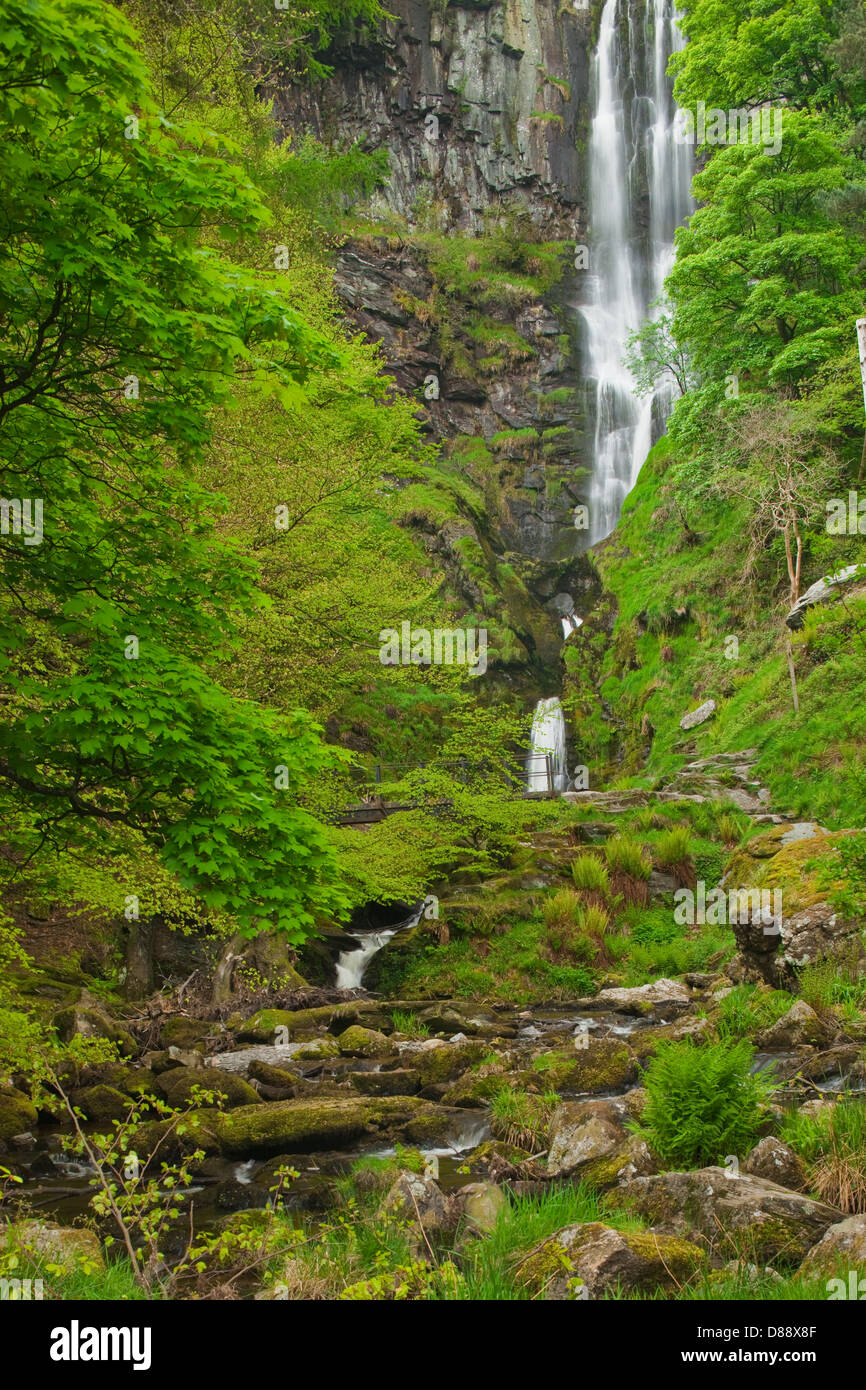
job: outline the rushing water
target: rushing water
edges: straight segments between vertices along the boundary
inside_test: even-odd
[[[531,731],[530,754],[527,763],[527,790],[540,792],[549,790],[548,773],[543,755],[549,755],[554,790],[565,791],[567,781],[565,720],[560,700],[556,697],[539,700],[534,713]]]
[[[663,383],[652,396],[635,397],[633,380],[623,360],[629,336],[650,314],[673,261],[673,233],[690,211],[691,147],[674,139],[675,108],[666,69],[671,52],[684,46],[672,0],[647,0],[644,7],[633,6],[629,0],[605,0],[592,76],[594,111],[590,135],[590,248],[585,301],[578,306],[585,328],[586,373],[594,385],[594,432],[590,494],[590,544],[608,536],[651,446],[654,419],[663,420],[670,406],[670,387]]]
[[[335,983],[337,988],[356,988],[361,986],[364,974],[375,955],[399,932],[410,929],[418,924],[423,908],[423,903],[413,914],[404,921],[384,930],[359,933],[360,946],[340,953],[337,962]]]

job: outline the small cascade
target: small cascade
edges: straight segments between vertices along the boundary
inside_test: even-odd
[[[530,741],[530,751],[527,763],[527,790],[531,792],[541,792],[549,790],[548,774],[543,755],[548,755],[550,759],[554,791],[564,791],[567,783],[565,721],[561,703],[557,696],[539,700],[534,713]]]
[[[339,953],[336,969],[336,987],[343,989],[361,988],[364,974],[373,959],[394,936],[417,925],[420,920],[423,909],[423,903],[406,920],[390,928],[357,934],[361,942],[359,946]]]

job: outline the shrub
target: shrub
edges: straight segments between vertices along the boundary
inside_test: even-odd
[[[748,1043],[723,1040],[712,1044],[696,1045],[692,1039],[663,1043],[647,1067],[644,1082],[649,1097],[640,1123],[632,1126],[668,1166],[688,1168],[723,1162],[727,1154],[745,1154],[757,1140],[771,1086],[765,1078],[750,1073],[754,1051]]]

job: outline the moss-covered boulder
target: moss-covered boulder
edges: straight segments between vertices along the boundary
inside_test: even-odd
[[[37,1220],[25,1220],[0,1227],[0,1246],[4,1251],[25,1254],[56,1266],[61,1273],[81,1273],[91,1274],[104,1271],[104,1261],[99,1241],[94,1232],[83,1228],[71,1228]]]
[[[0,1091],[0,1141],[27,1132],[37,1124],[38,1116],[36,1108],[28,1097],[19,1090],[12,1088]]]
[[[131,1034],[105,1012],[90,1005],[75,1004],[58,1012],[53,1019],[54,1025],[62,1041],[69,1042],[77,1034],[81,1036],[103,1038],[115,1043],[122,1056],[134,1057],[139,1050]]]
[[[402,1052],[403,1060],[419,1072],[423,1086],[453,1081],[474,1065],[483,1061],[491,1051],[485,1043],[478,1041],[451,1043],[432,1039],[413,1050]]]
[[[338,1040],[339,1050],[342,1056],[366,1058],[378,1058],[396,1055],[398,1050],[395,1044],[381,1032],[353,1024],[341,1033]]]
[[[829,1227],[842,1220],[843,1212],[762,1178],[742,1174],[737,1178],[718,1166],[686,1172],[674,1172],[636,1178],[609,1192],[606,1200],[626,1207],[669,1234],[683,1235],[727,1258],[740,1258],[745,1251],[754,1263],[781,1262],[795,1267]]]
[[[120,1120],[129,1114],[133,1103],[131,1097],[112,1087],[104,1084],[99,1084],[73,1091],[70,1097],[74,1106],[89,1120],[100,1121]]]
[[[446,1089],[442,1098],[443,1104],[460,1108],[482,1108],[490,1104],[494,1097],[502,1090],[505,1077],[504,1073],[500,1072],[482,1076],[469,1073],[464,1075]]]
[[[358,1008],[350,1004],[332,1004],[303,1010],[261,1009],[238,1025],[237,1034],[238,1040],[273,1044],[286,1038],[293,1041],[300,1037],[327,1030],[336,1033],[356,1022],[359,1016]]]
[[[255,1058],[249,1062],[247,1070],[250,1078],[270,1087],[288,1089],[296,1086],[302,1079],[299,1074]]]
[[[822,1047],[828,1045],[839,1032],[838,1026],[817,1014],[804,1000],[800,999],[773,1025],[759,1034],[757,1041],[759,1049],[766,1051],[786,1051],[803,1046]]]
[[[339,1148],[353,1144],[364,1138],[399,1132],[414,1142],[413,1122],[429,1121],[431,1130],[441,1135],[451,1116],[415,1097],[390,1097],[332,1096],[320,1099],[306,1098],[239,1107],[228,1112],[199,1111],[186,1118],[186,1141],[189,1146],[233,1156],[267,1156],[280,1153],[300,1153]]]
[[[414,1095],[419,1091],[421,1084],[418,1070],[410,1068],[395,1068],[387,1071],[363,1072],[355,1072],[350,1077],[350,1082],[354,1090],[363,1095],[372,1096]]]
[[[620,1090],[637,1078],[637,1060],[631,1048],[619,1038],[595,1038],[583,1033],[578,1040],[582,1045],[541,1054],[535,1059],[534,1066],[554,1090],[588,1094]]]
[[[596,1221],[566,1227],[540,1244],[519,1266],[517,1276],[519,1282],[533,1297],[547,1301],[594,1300],[603,1298],[608,1290],[635,1291],[671,1290],[687,1284],[707,1263],[706,1253],[690,1241],[654,1231],[620,1231]]]
[[[259,1095],[249,1084],[237,1075],[214,1067],[192,1068],[180,1067],[163,1073],[159,1078],[158,1084],[168,1104],[175,1108],[182,1109],[191,1103],[194,1088],[214,1093],[215,1098],[213,1104],[229,1107],[253,1105],[260,1103]]]
[[[567,1102],[557,1107],[550,1121],[547,1172],[553,1177],[569,1177],[578,1175],[586,1166],[615,1153],[624,1146],[627,1136],[619,1117],[612,1105],[605,1101]]]
[[[200,1020],[181,1015],[175,1015],[165,1020],[161,1026],[159,1036],[160,1046],[165,1049],[174,1046],[182,1048],[193,1048],[207,1038],[212,1026]]]

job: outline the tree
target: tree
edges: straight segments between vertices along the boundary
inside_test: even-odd
[[[340,353],[303,322],[273,281],[225,255],[228,240],[262,235],[270,214],[246,176],[224,157],[224,143],[199,123],[172,124],[157,110],[131,27],[116,11],[92,0],[10,0],[0,41],[4,61],[0,92],[5,155],[0,180],[0,486],[6,498],[40,500],[45,533],[37,545],[6,527],[0,541],[0,774],[31,818],[20,852],[109,839],[110,826],[128,827],[157,846],[165,862],[212,907],[228,909],[248,931],[272,921],[299,937],[316,907],[342,906],[325,831],[297,804],[306,780],[335,759],[302,711],[281,719],[223,690],[209,673],[236,645],[239,613],[260,601],[253,564],[214,532],[222,500],[196,480],[196,467],[209,443],[214,409],[231,401],[240,380],[264,399],[297,402],[311,370],[337,367]]]
[[[673,329],[673,312],[667,301],[662,298],[650,306],[653,315],[636,331],[629,336],[625,362],[635,379],[635,393],[640,396],[651,395],[662,381],[673,380],[680,396],[685,395],[690,386],[691,380],[687,355],[675,337]]]

